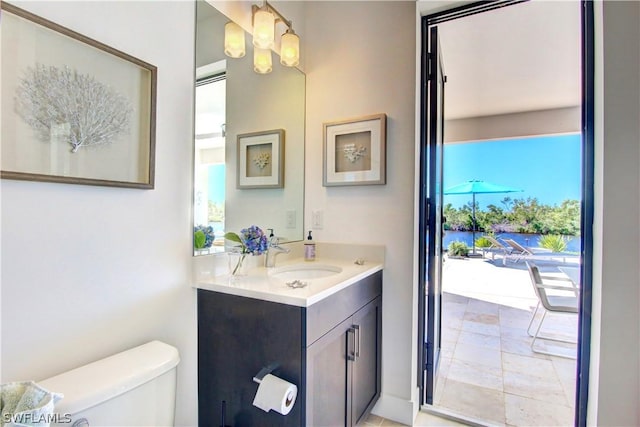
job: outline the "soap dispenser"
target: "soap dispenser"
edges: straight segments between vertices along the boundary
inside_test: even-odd
[[[316,245],[314,241],[312,239],[311,232],[310,230],[307,239],[304,244],[304,257],[305,261],[313,261],[315,260],[316,252]]]

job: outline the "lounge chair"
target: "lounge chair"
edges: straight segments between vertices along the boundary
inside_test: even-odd
[[[566,285],[550,284],[544,280],[552,280],[558,282],[571,282],[571,280],[559,277],[547,276],[542,276],[539,271],[538,267],[527,262],[526,263],[534,290],[538,298],[538,303],[527,328],[527,333],[534,338],[531,343],[531,350],[537,353],[569,358],[576,358],[570,355],[535,348],[536,340],[544,340],[576,344],[576,340],[570,340],[554,337],[540,335],[540,330],[548,312],[576,315],[579,313],[579,289],[572,284]],[[531,327],[538,312],[541,306],[544,310],[543,316],[536,328],[535,333],[531,333]],[[548,295],[547,290],[563,291],[568,295],[564,296],[556,295]]]
[[[567,259],[576,259],[578,255],[561,252],[554,252],[548,249],[542,248],[532,248],[521,245],[512,239],[503,239],[511,248],[509,256],[513,261],[515,263],[521,260],[537,260],[556,261],[567,262]]]
[[[482,248],[483,252],[483,257],[486,250],[487,251],[491,252],[491,259],[494,260],[495,258],[495,253],[502,253],[503,257],[503,262],[510,253],[512,249],[504,245],[500,242],[494,237],[490,235],[482,236],[492,244],[487,248]]]

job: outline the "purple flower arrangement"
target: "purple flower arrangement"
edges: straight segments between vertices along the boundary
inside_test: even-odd
[[[226,239],[240,244],[240,253],[245,254],[260,255],[267,251],[268,247],[268,240],[266,234],[257,226],[253,225],[248,228],[240,230],[240,234],[233,232],[226,232],[224,238]]]

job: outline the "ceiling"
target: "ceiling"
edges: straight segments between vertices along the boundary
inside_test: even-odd
[[[580,2],[576,0],[553,1],[543,0],[532,0],[527,2],[439,24],[439,28],[445,73],[448,79],[445,91],[445,118],[450,119],[482,116],[574,106],[580,105],[581,100],[580,25]],[[423,15],[442,9],[447,2],[419,2]]]
[[[576,0],[531,0],[526,2],[446,22],[438,25],[447,80],[445,100],[445,118],[450,119],[484,116],[576,106],[581,103],[580,26],[580,2]],[[422,15],[470,3],[466,1],[421,0],[417,3]],[[214,8],[198,2],[198,20],[210,18],[217,13]]]

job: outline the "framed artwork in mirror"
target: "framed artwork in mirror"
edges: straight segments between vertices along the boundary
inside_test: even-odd
[[[386,184],[386,114],[376,114],[359,118],[323,123],[323,186],[371,185],[378,184]]]
[[[3,56],[1,73],[2,99],[0,177],[8,179],[150,189],[154,188],[156,90],[157,68],[152,65],[83,35],[5,2],[1,2],[2,16],[1,32]]]
[[[242,189],[271,188],[282,188],[284,184],[284,157],[285,131],[281,129],[265,131],[237,135],[237,188]]]

